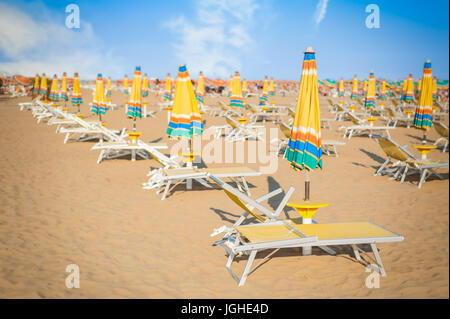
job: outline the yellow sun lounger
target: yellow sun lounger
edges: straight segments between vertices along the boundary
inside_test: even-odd
[[[244,285],[247,278],[250,273],[257,253],[269,249],[275,249],[269,254],[254,268],[256,268],[263,262],[275,254],[279,249],[286,248],[313,247],[350,245],[352,247],[356,260],[370,267],[378,272],[383,276],[387,275],[376,245],[377,243],[399,242],[403,240],[403,237],[382,227],[370,222],[359,222],[324,224],[298,224],[291,220],[282,220],[280,221],[269,222],[236,227],[233,233],[221,241],[217,243],[225,249],[229,256],[226,265],[227,269],[240,286]],[[241,278],[239,278],[232,272],[231,267],[232,262],[236,256],[241,256],[248,253],[249,257]],[[366,253],[356,245],[364,245],[369,244],[375,259],[372,264],[362,258],[360,252]]]

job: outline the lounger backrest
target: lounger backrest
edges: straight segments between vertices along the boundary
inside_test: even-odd
[[[233,128],[235,129],[238,128],[239,125],[238,124],[235,120],[227,116],[226,119],[227,124],[228,124]]]
[[[443,124],[439,122],[434,122],[434,127],[438,134],[445,138],[449,138],[449,128],[447,127]]]
[[[361,125],[362,124],[360,119],[357,118],[353,113],[349,112],[348,113],[347,112],[348,116],[353,123],[357,125]]]
[[[387,109],[389,116],[394,117],[396,116],[395,112],[391,109],[393,108],[388,107]]]
[[[377,137],[379,144],[382,149],[386,154],[388,156],[392,158],[403,162],[407,160],[408,160],[408,156],[396,145],[390,140],[388,139],[383,138],[379,138]]]
[[[291,128],[286,125],[285,123],[281,122],[279,123],[279,127],[282,132],[285,136],[286,138],[290,138],[291,132]]]

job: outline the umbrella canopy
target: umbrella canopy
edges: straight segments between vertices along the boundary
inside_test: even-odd
[[[142,82],[141,73],[141,68],[140,66],[136,66],[132,82],[131,92],[128,103],[127,116],[131,117],[135,119],[138,118],[142,118],[141,107],[141,80]]]
[[[99,73],[96,80],[96,85],[94,97],[92,104],[91,112],[94,114],[99,115],[104,115],[106,112],[105,92],[104,89],[104,81],[102,77],[102,74]]]
[[[178,76],[176,80],[173,106],[167,131],[167,135],[172,139],[174,138],[178,139],[183,138],[191,139],[195,136],[201,135],[203,131],[203,125],[197,102],[189,75],[185,65],[180,65],[178,71]]]
[[[172,99],[172,82],[171,77],[169,72],[166,77],[165,87],[165,91],[164,98],[165,99],[169,101],[173,100]]]
[[[435,76],[432,83],[432,95],[434,101],[437,97],[437,79]]]
[[[50,92],[50,97],[49,95],[50,100],[54,101],[58,101],[59,99],[59,91],[57,75],[55,73],[52,80],[52,82]]]
[[[108,102],[109,102],[113,101],[111,100],[112,94],[112,88],[111,79],[109,76],[107,82],[106,97]]]
[[[241,109],[244,107],[243,103],[243,99],[241,86],[240,75],[238,71],[236,71],[234,77],[232,84],[232,94],[230,98],[230,101],[229,106],[233,107],[234,108]]]
[[[415,114],[413,124],[416,128],[427,130],[431,127],[432,121],[432,106],[433,102],[432,83],[432,70],[431,61],[427,60],[424,65],[422,80],[422,84],[421,91],[417,108],[416,107]]]
[[[33,90],[33,94],[35,95],[39,94],[39,76],[40,75],[36,74],[35,79]]]
[[[128,95],[129,93],[129,80],[127,75],[125,75],[123,81],[123,86],[124,86],[123,90],[124,94]]]
[[[39,90],[39,94],[45,96],[47,95],[48,91],[48,86],[46,77],[45,73],[43,73],[41,79],[41,81]]]
[[[344,95],[344,81],[342,77],[339,82],[338,91],[338,95],[339,97],[343,97]]]
[[[406,84],[406,89],[404,99],[405,102],[409,102],[408,103],[413,101],[414,93],[414,86],[412,73],[411,75],[410,73]]]
[[[263,86],[263,90],[262,94],[260,98],[260,104],[266,104],[268,101],[268,78],[266,75],[264,81]]]
[[[420,96],[421,87],[422,83],[422,79],[420,78],[418,81],[418,83],[415,94],[416,94],[417,98],[417,100]]]
[[[351,99],[356,99],[358,96],[358,80],[357,75],[354,75],[352,85],[352,90]]]
[[[379,99],[386,99],[386,80],[382,80],[380,92],[379,97]]]
[[[204,91],[205,93],[204,80],[203,73],[204,72],[200,71],[197,83],[196,94],[196,98],[198,103],[203,104],[204,102]]]
[[[246,95],[248,93],[247,80],[245,79],[243,79],[242,84],[242,89],[243,95]]]
[[[231,97],[232,93],[233,81],[233,77],[234,76],[230,75],[228,84],[228,88],[227,97]]]
[[[375,108],[375,81],[374,72],[372,71],[370,71],[369,80],[367,86],[367,91],[365,99],[365,108],[374,110]]]
[[[71,103],[75,105],[79,105],[83,103],[82,101],[81,90],[80,91],[79,77],[78,73],[74,73],[73,88]]]
[[[273,96],[275,95],[274,80],[272,76],[269,83],[268,95]]]
[[[61,89],[60,96],[61,100],[68,101],[67,86],[67,75],[65,71],[63,74],[63,76],[61,82]]]
[[[308,47],[304,53],[304,58],[302,72],[295,116],[290,138],[285,155],[285,158],[290,162],[292,167],[297,170],[301,170],[305,169],[312,170],[316,169],[317,167],[322,168],[321,132],[317,73],[315,53],[311,47]]]
[[[149,87],[148,76],[146,73],[143,78],[142,85],[142,97],[145,97],[149,95]]]

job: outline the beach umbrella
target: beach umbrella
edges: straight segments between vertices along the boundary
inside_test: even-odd
[[[124,88],[123,89],[123,93],[127,95],[129,94],[129,80],[127,75],[125,75],[123,80],[123,84]]]
[[[302,170],[306,169],[305,190],[305,200],[309,202],[310,196],[310,188],[309,171],[318,168],[322,169],[321,129],[318,89],[318,80],[315,53],[311,47],[308,47],[304,53],[304,59],[303,63],[299,90],[295,115],[290,137],[285,156],[295,170]]]
[[[142,85],[142,97],[147,97],[149,94],[149,87],[148,76],[146,73],[143,78]]]
[[[136,66],[132,82],[131,92],[128,104],[127,116],[133,118],[133,131],[137,130],[136,129],[136,118],[142,118],[141,103],[141,80],[142,82],[141,73],[141,66]]]
[[[421,87],[422,83],[422,80],[423,79],[419,78],[417,87],[415,93],[417,100],[420,96]]]
[[[35,96],[39,94],[39,81],[40,79],[38,74],[36,74],[35,79],[33,90],[33,95]]]
[[[50,92],[50,100],[54,101],[58,101],[59,99],[59,91],[57,75],[55,73],[52,80],[52,82]]]
[[[108,103],[111,103],[112,101],[112,88],[111,79],[112,78],[108,77],[107,84],[106,95],[106,99]]]
[[[197,79],[196,97],[197,101],[199,104],[203,104],[204,102],[204,94],[205,90],[203,73],[201,70],[199,73],[198,81]]]
[[[274,80],[272,76],[269,83],[268,95],[273,96],[275,95]]]
[[[432,96],[433,100],[436,100],[437,96],[437,78],[435,77],[433,78],[432,87]]]
[[[351,99],[357,99],[358,97],[358,80],[357,75],[354,75],[352,85],[352,90]]]
[[[65,71],[63,74],[63,76],[61,81],[61,85],[60,98],[62,100],[66,103],[68,101],[67,84],[67,75]]]
[[[43,73],[41,79],[41,81],[39,90],[39,94],[43,96],[45,98],[48,92],[48,86],[46,77],[45,73]]]
[[[169,101],[173,100],[172,99],[172,82],[171,77],[169,72],[166,77],[165,87],[165,91],[164,98],[165,99]]]
[[[228,88],[227,97],[231,97],[232,93],[233,80],[233,76],[231,75],[230,75],[228,84]]]
[[[339,97],[343,97],[344,95],[344,81],[342,77],[339,82],[338,91],[338,95]]]
[[[243,96],[246,96],[248,92],[247,81],[246,79],[243,79],[242,86],[242,90]]]
[[[370,110],[374,110],[375,108],[375,81],[374,72],[372,71],[370,71],[368,84],[367,85],[367,90],[365,100],[365,108]]]
[[[75,73],[74,74],[73,85],[73,89],[72,94],[71,103],[78,106],[78,114],[80,111],[80,105],[83,103],[81,93],[79,81],[79,76],[77,72]]]
[[[414,93],[414,86],[412,73],[411,75],[410,73],[407,81],[406,84],[406,89],[405,93],[404,100],[406,103],[409,103],[413,101]]]
[[[380,93],[379,95],[379,99],[386,99],[386,80],[383,79],[381,85]]]
[[[261,96],[260,97],[260,105],[263,105],[267,103],[268,101],[268,78],[266,75],[264,80],[263,87],[263,91]]]
[[[231,94],[229,106],[233,107],[233,108],[242,110],[244,106],[243,103],[243,99],[241,86],[240,75],[238,71],[236,71],[234,77],[232,84],[232,94]]]
[[[363,95],[365,96],[367,91],[368,83],[367,79],[365,79],[363,85]]]
[[[102,120],[101,115],[104,115],[106,112],[105,92],[104,89],[104,80],[101,73],[99,73],[96,80],[96,85],[95,89],[94,98],[92,104],[91,113],[95,114],[99,116],[100,123]]]
[[[426,143],[426,134],[427,130],[431,128],[432,122],[432,111],[433,97],[432,70],[431,61],[427,60],[424,65],[421,90],[418,105],[416,108],[415,113],[413,124],[416,128],[424,130],[423,142]]]

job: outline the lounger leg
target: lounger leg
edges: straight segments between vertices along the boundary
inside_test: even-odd
[[[419,190],[420,189],[424,181],[425,181],[428,170],[429,169],[424,169],[422,172],[421,176],[418,186]]]
[[[255,258],[257,252],[256,250],[252,250],[250,254],[248,260],[241,278],[239,282],[239,286],[243,286],[251,269],[251,267]]]
[[[98,158],[97,163],[98,164],[100,164],[101,160],[102,161],[104,153],[105,153],[105,150],[101,150],[101,151]]]
[[[134,162],[136,159],[136,151],[137,150],[133,149],[131,151],[131,158],[132,156],[131,160]]]
[[[69,139],[70,133],[66,133],[65,140],[64,138],[64,143],[65,145],[68,140]]]
[[[386,274],[385,269],[381,260],[381,258],[379,254],[378,250],[376,246],[376,244],[370,244],[371,247],[376,260],[380,271],[380,273],[382,276],[386,276]]]
[[[376,172],[374,175],[375,176],[376,176],[380,175],[383,170],[390,161],[390,157],[388,157],[388,158],[380,167]]]
[[[244,186],[246,192],[248,196],[251,196],[251,194],[247,183],[244,177],[242,175],[241,179],[242,177],[242,182]]]
[[[408,171],[408,166],[405,166],[404,170],[400,183],[404,183],[404,181]]]
[[[334,152],[336,157],[339,157],[339,155],[337,151],[336,145],[333,145]]]

